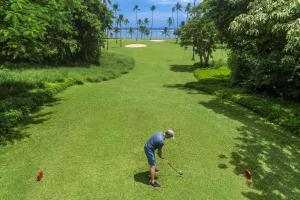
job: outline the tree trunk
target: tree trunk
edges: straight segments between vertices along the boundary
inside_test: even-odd
[[[137,30],[136,38],[136,42],[138,39],[138,28],[137,15],[137,10],[136,13],[136,32]]]
[[[192,61],[196,60],[195,59],[195,46],[193,44],[193,48],[192,52],[193,50]]]
[[[172,19],[173,23],[172,26],[173,24],[173,29],[175,29],[175,23],[174,16],[174,12],[172,10]]]
[[[109,47],[109,30],[107,28],[107,45],[106,46],[108,51]]]
[[[204,56],[205,64],[204,62],[205,67],[208,67],[209,65],[209,54],[207,51],[206,55],[204,52]]]
[[[116,44],[118,44],[118,42],[117,31],[115,34]]]
[[[200,57],[200,67],[203,67],[203,56],[202,55],[198,56]]]
[[[120,47],[122,47],[122,24],[120,22]]]
[[[152,40],[152,36],[153,26],[153,10],[152,12],[152,19],[151,32],[150,40]]]
[[[178,29],[178,9],[177,11],[177,31]],[[178,35],[176,35],[176,43],[178,43]]]

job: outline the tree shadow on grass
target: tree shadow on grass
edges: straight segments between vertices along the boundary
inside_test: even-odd
[[[1,82],[0,87],[6,90],[0,92],[0,99],[1,103],[0,108],[0,146],[4,146],[8,144],[12,144],[16,141],[19,141],[25,138],[27,138],[30,136],[25,132],[29,125],[34,124],[39,124],[45,122],[49,117],[53,113],[38,113],[43,105],[51,106],[58,102],[58,99],[54,98],[52,94],[43,90],[37,90],[34,92],[31,91],[37,87],[29,83],[24,82],[20,82],[10,81],[8,82]]]
[[[201,101],[199,104],[219,114],[221,114],[235,121],[239,121],[242,125],[236,128],[238,135],[235,139],[234,137],[236,150],[228,154],[229,158],[225,155],[216,155],[226,163],[219,164],[218,167],[223,170],[226,168],[226,164],[230,164],[234,166],[234,173],[239,176],[243,175],[245,169],[249,169],[253,175],[253,183],[248,186],[258,192],[249,191],[241,193],[249,200],[281,200],[285,199],[294,200],[299,199],[300,195],[300,187],[299,183],[300,179],[300,139],[289,132],[274,125],[268,123],[252,112],[246,109],[242,108],[239,105],[217,98],[207,101]],[[189,86],[199,83],[187,83],[187,84],[168,86],[166,87],[186,90],[190,94],[204,93]],[[194,93],[190,91],[195,91]]]
[[[176,72],[187,72],[191,73],[195,71],[195,70],[198,68],[193,65],[171,65],[170,64],[171,68],[170,67],[171,71]]]
[[[241,108],[235,104],[222,101],[217,99],[207,102],[200,102],[200,104],[217,113],[241,122],[243,125],[237,128],[239,136],[235,138],[235,145],[238,150],[234,152],[231,152],[229,163],[235,167],[234,173],[238,175],[243,175],[245,169],[251,170],[253,174],[253,188],[260,191],[261,194],[253,192],[244,192],[243,195],[252,200],[257,200],[270,199],[274,200],[291,199],[297,199],[300,195],[300,188],[299,184],[300,176],[300,148],[299,139],[287,131],[284,130],[273,125],[268,125],[261,119],[253,113]]]
[[[149,185],[149,171],[143,171],[145,172],[141,172],[134,174],[134,178],[135,182],[143,183],[144,184]]]
[[[48,112],[48,113],[39,114],[35,114],[31,116],[27,116],[14,127],[7,127],[6,131],[0,133],[0,146],[4,146],[8,144],[12,144],[17,141],[19,141],[23,139],[31,137],[30,136],[30,135],[26,133],[26,129],[30,128],[29,127],[29,125],[35,124],[39,124],[43,123],[49,119],[52,112]]]

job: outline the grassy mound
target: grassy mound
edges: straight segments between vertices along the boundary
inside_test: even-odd
[[[74,67],[70,66],[52,67],[45,66],[41,67],[28,68],[6,67],[2,66],[0,70],[0,144],[2,144],[20,137],[13,129],[19,122],[29,120],[30,114],[43,104],[54,101],[54,95],[63,90],[75,84],[82,84],[85,82],[100,82],[118,77],[124,73],[127,73],[134,65],[134,61],[132,58],[117,54],[108,53],[103,55],[102,62],[100,66],[91,65],[82,67],[78,66]]]

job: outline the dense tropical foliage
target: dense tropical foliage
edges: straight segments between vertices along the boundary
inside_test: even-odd
[[[196,41],[201,40],[213,43],[219,41],[226,43],[231,51],[229,58],[229,66],[232,70],[231,79],[232,84],[244,87],[252,91],[255,90],[281,97],[296,100],[300,100],[300,2],[297,0],[284,1],[286,0],[270,0],[266,1],[254,0],[205,0],[197,7],[195,15],[178,33],[181,37],[181,45],[185,46],[190,45],[198,46]],[[215,29],[208,30],[206,26],[216,27],[218,37],[214,37],[216,34]],[[207,35],[200,34],[205,30],[210,31],[211,35]],[[197,54],[200,54],[196,47]],[[190,28],[194,28],[192,32]]]
[[[300,8],[300,2],[296,0],[286,1],[282,0],[260,1],[255,0],[248,5],[248,11],[238,16],[230,25],[229,30],[235,39],[230,61],[230,65],[233,71],[232,78],[233,83],[241,83],[252,89],[266,90],[280,96],[295,98],[300,98]]]
[[[103,46],[105,41],[105,29],[111,24],[111,13],[102,1],[92,0],[87,1],[79,0],[50,0],[40,1],[20,0],[16,1],[10,0],[2,0],[0,6],[0,62],[12,62],[54,63],[67,62],[77,60],[85,62],[94,63],[99,62],[101,51],[101,46]]]

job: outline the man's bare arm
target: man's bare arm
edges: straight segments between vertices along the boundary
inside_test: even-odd
[[[163,159],[164,159],[162,155],[162,147],[161,147],[159,148],[158,149],[158,153],[157,153],[160,158]]]

